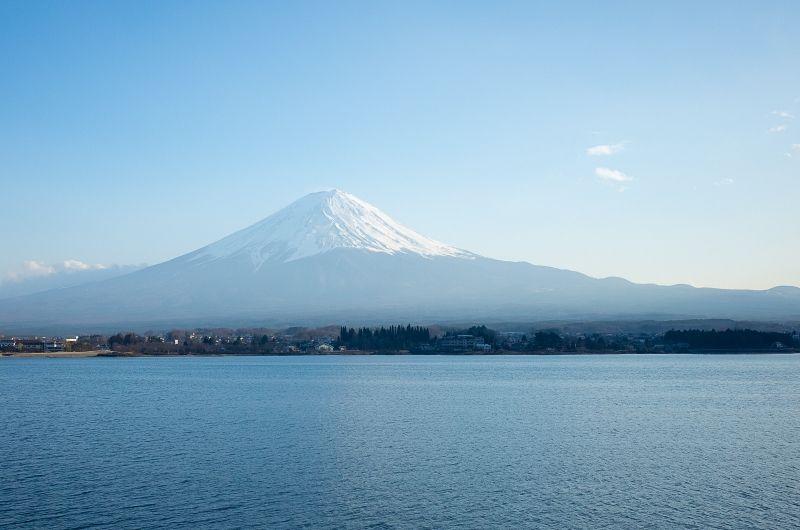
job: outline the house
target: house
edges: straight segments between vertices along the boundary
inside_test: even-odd
[[[17,348],[24,352],[39,352],[43,353],[54,352],[61,352],[65,351],[64,342],[57,339],[43,339],[37,338],[35,339],[21,339],[16,341]]]
[[[526,333],[522,332],[501,332],[497,335],[499,335],[500,341],[504,343],[504,344],[513,345],[521,343],[525,341],[527,337]]]
[[[39,339],[21,339],[17,341],[17,348],[25,352],[44,352],[44,342]]]
[[[47,352],[65,352],[65,343],[61,340],[47,340],[43,342],[43,350]]]
[[[491,351],[491,346],[485,343],[483,337],[476,337],[472,335],[447,335],[439,339],[438,344],[439,351],[446,352],[484,352]]]

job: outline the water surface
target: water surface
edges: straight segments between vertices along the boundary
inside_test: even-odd
[[[82,359],[0,359],[0,526],[49,528],[246,527],[493,528],[515,526],[548,528],[797,528],[800,522],[800,355],[685,356],[607,356],[533,357],[269,357]]]

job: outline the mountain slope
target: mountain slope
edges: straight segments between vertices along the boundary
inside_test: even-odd
[[[344,320],[370,322],[400,319],[416,321],[581,318],[726,318],[789,319],[800,318],[800,289],[785,287],[764,291],[745,291],[638,285],[618,278],[596,279],[574,272],[522,263],[493,260],[434,241],[400,225],[374,207],[342,191],[311,194],[258,223],[207,246],[164,263],[105,281],[0,302],[0,328],[70,324],[88,326],[111,322],[122,326],[136,323],[202,325],[229,322],[331,323]]]
[[[261,221],[186,256],[188,261],[207,261],[247,256],[256,270],[268,261],[291,261],[323,253],[338,248],[350,248],[390,254],[401,254],[406,253],[429,257],[447,256],[469,258],[471,254],[431,239],[399,224],[378,209],[345,192],[333,190],[308,195]]]

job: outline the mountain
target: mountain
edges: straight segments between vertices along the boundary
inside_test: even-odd
[[[475,257],[471,253],[437,242],[401,225],[373,206],[348,193],[337,190],[309,194],[284,209],[251,226],[185,256],[190,260],[203,261],[229,259],[238,256],[248,256],[256,271],[267,262],[287,262],[317,255],[336,249],[357,249],[372,252],[390,254],[412,254],[427,257]]]
[[[404,321],[475,321],[567,319],[677,318],[800,319],[800,289],[786,286],[764,291],[729,290],[635,284],[619,278],[596,279],[579,273],[520,262],[510,262],[491,259],[435,241],[403,226],[378,209],[345,192],[336,190],[311,194],[259,222],[207,246],[163,263],[105,281],[0,301],[0,329],[31,329],[44,326],[102,326],[237,325]]]

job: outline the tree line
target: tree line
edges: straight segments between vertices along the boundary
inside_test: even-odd
[[[376,328],[362,327],[357,329],[341,326],[339,337],[334,345],[336,347],[344,347],[348,349],[367,350],[408,350],[424,344],[429,344],[431,340],[430,330],[425,327],[408,325],[403,325]]]
[[[170,354],[261,354],[326,353],[332,349],[393,352],[433,353],[438,352],[442,329],[408,325],[352,328],[342,325],[336,338],[336,327],[311,329],[291,328],[278,333],[262,328],[234,330],[224,329],[173,330],[163,334],[123,332],[108,336],[98,335],[82,336],[68,347],[72,352],[108,348],[115,351],[138,353],[147,355]],[[661,353],[698,350],[737,351],[800,351],[800,339],[797,334],[746,329],[706,330],[695,329],[671,330],[663,334],[586,334],[566,333],[556,328],[531,330],[526,333],[502,333],[481,325],[464,328],[449,328],[443,336],[468,335],[482,338],[494,353],[528,353],[616,352]]]
[[[665,333],[664,342],[668,344],[685,344],[694,349],[772,349],[778,342],[787,348],[796,345],[792,335],[788,333],[755,331],[750,329],[727,329],[723,331],[690,329],[692,330],[671,330]]]

